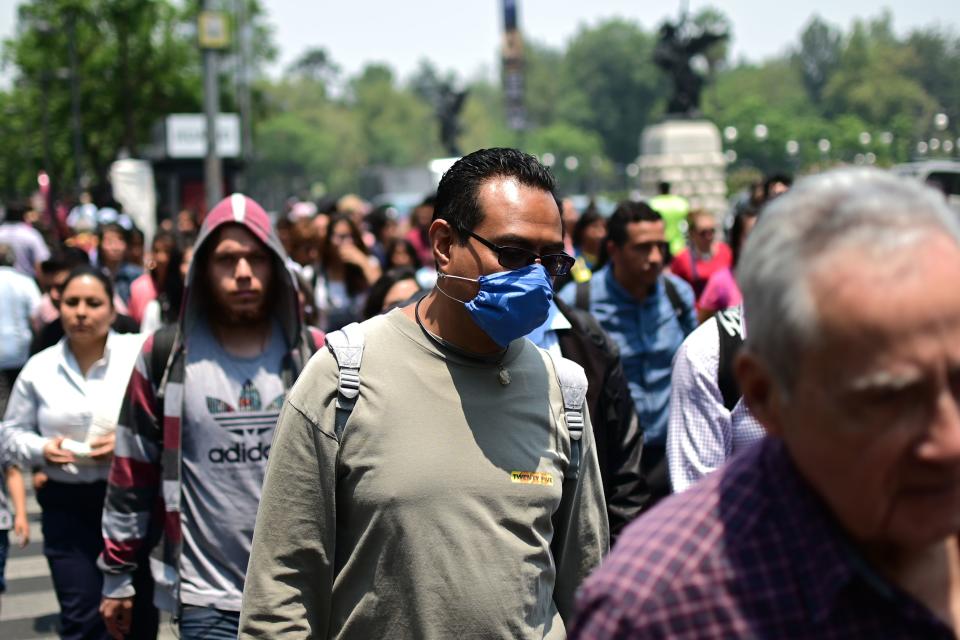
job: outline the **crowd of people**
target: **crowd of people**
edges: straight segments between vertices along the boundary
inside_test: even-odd
[[[960,624],[960,308],[951,286],[960,272],[960,222],[940,193],[878,170],[841,169],[798,181],[772,174],[726,213],[691,209],[665,182],[649,201],[623,200],[609,217],[559,198],[552,174],[533,157],[513,149],[483,149],[459,159],[407,217],[352,195],[316,202],[293,200],[272,214],[245,194],[230,195],[199,219],[187,211],[165,222],[147,243],[121,208],[84,202],[67,217],[55,243],[28,207],[9,202],[0,231],[0,467],[0,593],[9,537],[27,543],[26,486],[32,484],[42,511],[43,546],[58,599],[62,638],[155,638],[160,609],[170,611],[181,638],[495,637],[499,638],[954,637]]]

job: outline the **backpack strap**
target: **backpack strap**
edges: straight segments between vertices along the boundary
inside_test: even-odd
[[[739,306],[718,312],[715,316],[719,337],[719,357],[717,377],[718,387],[721,393],[724,405],[728,411],[733,411],[741,395],[738,383],[733,373],[733,366],[734,358],[744,342],[741,308]]]
[[[591,279],[586,280],[581,282],[577,282],[576,286],[575,307],[582,310],[589,312],[590,304],[590,286]]]
[[[335,432],[338,438],[342,435],[347,421],[354,407],[359,393],[360,381],[360,367],[364,344],[364,332],[358,323],[351,323],[340,330],[330,333],[325,336],[327,346],[333,353],[337,361],[339,369],[338,394],[336,404]]]
[[[665,292],[671,304],[678,322],[680,322],[687,310],[687,308],[682,299],[675,285],[668,276],[663,276],[663,281]],[[681,322],[681,327],[683,326]]]
[[[176,324],[171,324],[158,329],[153,335],[150,358],[150,371],[151,383],[155,385],[157,390],[155,396],[162,406],[162,400],[166,383],[166,378],[172,356],[178,328]]]
[[[582,459],[582,438],[585,421],[584,416],[584,407],[587,390],[587,379],[583,367],[551,351],[547,351],[553,362],[560,386],[564,407],[563,417],[570,437],[571,452],[569,464],[564,479],[574,481],[578,478]]]

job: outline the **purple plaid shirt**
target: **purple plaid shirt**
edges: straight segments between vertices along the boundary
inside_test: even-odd
[[[780,441],[767,437],[735,457],[729,465],[683,493],[673,496],[626,528],[613,552],[584,585],[578,599],[578,614],[570,634],[571,640],[646,638],[783,638],[819,640],[859,638],[954,639],[952,631],[919,602],[875,573],[856,552],[822,502],[799,475]]]

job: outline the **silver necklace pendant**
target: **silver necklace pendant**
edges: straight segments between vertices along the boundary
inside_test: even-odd
[[[505,386],[510,384],[511,378],[509,371],[502,367],[501,367],[498,374],[498,379],[501,385]]]

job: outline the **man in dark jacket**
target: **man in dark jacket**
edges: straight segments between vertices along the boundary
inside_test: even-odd
[[[643,436],[620,360],[619,349],[589,313],[571,306],[555,297],[555,305],[545,325],[527,336],[544,349],[558,348],[562,356],[575,362],[584,368],[588,380],[587,403],[591,418],[610,527],[611,543],[615,542],[621,530],[641,512],[649,501],[650,494],[641,470],[640,461],[643,444]]]

